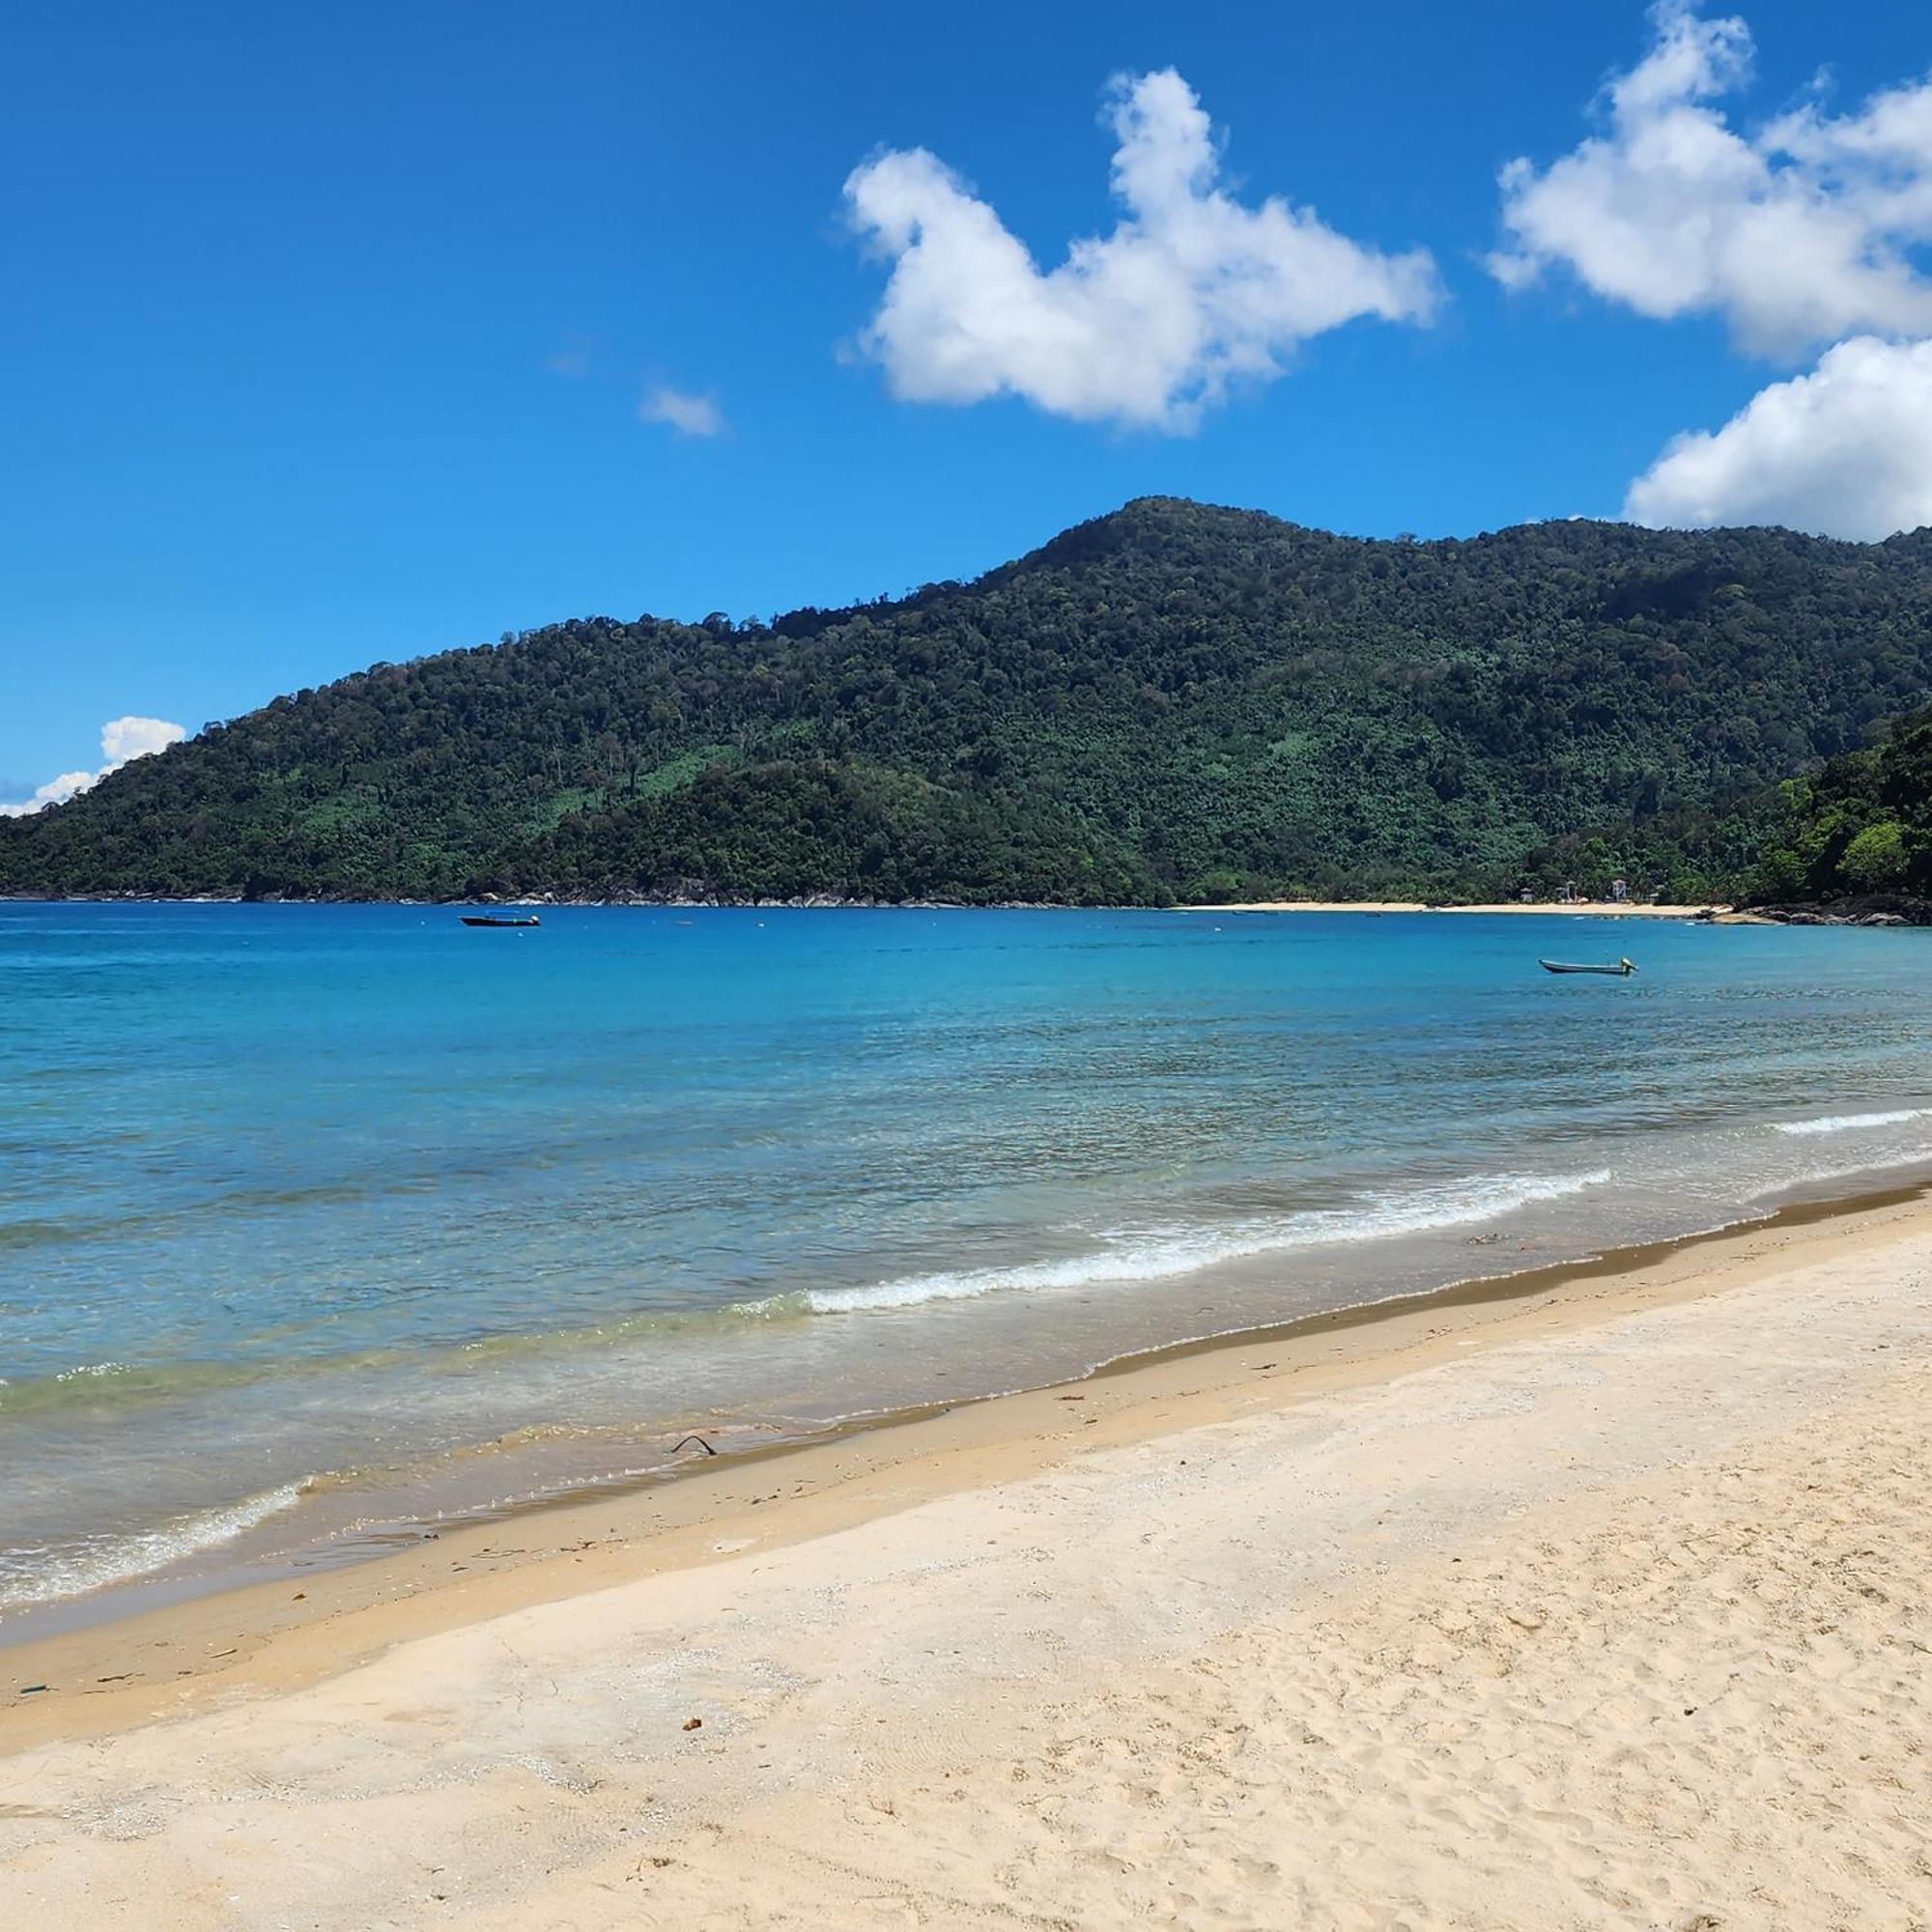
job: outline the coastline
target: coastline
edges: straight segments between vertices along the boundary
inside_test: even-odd
[[[1597,902],[1527,902],[1516,901],[1453,904],[1384,900],[1365,901],[1271,900],[1185,906],[1177,910],[1224,914],[1271,913],[1317,913],[1554,916],[1612,919],[1632,918],[1730,923],[1773,924],[1780,923],[1726,904],[1671,904]]]
[[[0,1644],[0,1754],[51,1739],[97,1737],[243,1694],[308,1685],[405,1641],[589,1591],[706,1567],[752,1531],[767,1550],[843,1531],[921,1502],[1056,1465],[1094,1448],[1137,1443],[1346,1389],[1378,1384],[1428,1365],[1724,1292],[1776,1271],[1932,1235],[1932,1181],[1799,1203],[1725,1227],[1519,1272],[1468,1278],[1439,1289],[1125,1356],[1075,1380],[864,1419],[840,1431],[692,1463],[672,1477],[523,1501],[496,1516],[437,1529],[398,1530],[393,1550],[337,1567],[285,1570]],[[141,1585],[113,1593],[138,1606]]]
[[[1777,925],[1797,923],[1923,923],[1923,919],[1837,919],[1809,908],[1781,908],[1775,914],[1721,903],[1675,904],[1537,901],[1460,903],[1380,900],[1276,900],[1202,903],[1131,902],[1098,905],[1057,900],[884,899],[832,893],[772,896],[739,895],[691,896],[623,893],[603,896],[564,895],[540,891],[517,895],[488,895],[478,898],[378,898],[271,895],[252,899],[239,894],[182,895],[93,894],[61,896],[0,893],[0,905],[183,906],[186,905],[344,906],[390,907],[454,911],[467,907],[512,907],[543,910],[735,911],[798,910],[947,912],[960,911],[1256,913],[1462,914],[1663,919],[1724,925]]]
[[[1284,900],[1216,903],[1091,905],[1072,901],[1018,899],[980,902],[951,899],[886,899],[826,892],[780,896],[696,896],[622,894],[601,896],[566,895],[535,891],[458,898],[360,898],[277,895],[250,897],[238,893],[196,895],[87,894],[59,896],[0,893],[0,905],[139,905],[387,906],[454,911],[466,907],[509,906],[563,909],[711,910],[1102,911],[1263,912],[1486,913],[1713,918],[1776,923],[1725,905],[1585,902],[1502,902],[1449,905],[1417,901],[1368,900],[1352,901]]]

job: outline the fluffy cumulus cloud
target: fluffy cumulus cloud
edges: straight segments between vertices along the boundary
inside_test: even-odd
[[[893,393],[905,400],[967,405],[1009,393],[1060,416],[1183,432],[1236,381],[1273,379],[1299,342],[1360,317],[1426,324],[1439,302],[1439,279],[1426,251],[1385,255],[1331,230],[1314,213],[1272,198],[1246,207],[1220,186],[1211,123],[1189,86],[1171,69],[1113,83],[1108,113],[1117,140],[1111,185],[1124,213],[1110,235],[1075,240],[1063,263],[1044,273],[992,208],[933,155],[923,150],[886,152],[856,169],[844,185],[853,225],[893,261],[889,286],[860,343],[883,367]]]
[[[1652,11],[1653,43],[1643,60],[1604,91],[1602,130],[1544,168],[1519,158],[1502,174],[1502,213],[1510,243],[1490,262],[1504,282],[1520,287],[1554,266],[1572,270],[1591,291],[1657,319],[1707,312],[1724,317],[1742,345],[1754,353],[1786,355],[1858,332],[1901,335],[1932,334],[1932,285],[1917,255],[1932,239],[1932,78],[1887,89],[1845,115],[1830,115],[1815,99],[1753,130],[1735,128],[1720,102],[1750,79],[1753,42],[1742,18],[1701,16],[1687,0],[1662,0]]]
[[[0,803],[0,816],[24,816],[68,800],[132,760],[158,752],[185,737],[184,726],[165,721],[135,716],[125,716],[108,722],[101,727],[100,742],[103,763],[99,769],[66,773],[38,787],[26,800]]]
[[[725,420],[715,396],[682,391],[668,386],[658,386],[648,392],[639,406],[639,418],[647,422],[665,424],[682,436],[705,438],[719,436],[725,427]]]
[[[1828,351],[1813,372],[1767,387],[1718,432],[1680,435],[1629,492],[1626,516],[1655,526],[1771,523],[1850,538],[1874,539],[1932,523],[1932,341],[1899,344],[1862,335]]]

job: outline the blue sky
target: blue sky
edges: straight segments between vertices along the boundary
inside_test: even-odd
[[[1139,5],[891,7],[406,4],[109,6],[15,0],[0,94],[0,801],[101,762],[109,720],[209,721],[353,669],[579,613],[759,614],[977,573],[1139,493],[1186,494],[1362,534],[1458,534],[1563,514],[1615,515],[1680,431],[1719,431],[1756,397],[1823,424],[1802,477],[1753,498],[1770,414],[1675,465],[1631,506],[1651,521],[1785,520],[1830,527],[1838,497],[1819,477],[1912,470],[1911,448],[1868,450],[1932,394],[1932,310],[1921,310],[1932,118],[1914,172],[1932,26],[1922,6],[1747,4],[1748,63],[1714,8],[1655,21],[1640,4]],[[1214,124],[1219,182],[1187,187],[1159,297],[1208,347],[1155,353],[1156,325],[1093,278],[987,297],[987,267],[1010,242],[1045,271],[1122,219],[1108,166],[1122,138],[1108,83],[1172,71]],[[1747,134],[1796,109],[1749,217],[1796,220],[1792,243],[1743,225],[1737,260],[1669,267],[1678,182],[1658,199],[1600,90],[1675,32],[1707,71],[1672,99]],[[1269,197],[1315,213],[1368,313],[1327,327],[1297,254],[1241,279],[1281,236],[1245,223]],[[963,237],[906,265],[844,189],[854,170],[924,149],[957,178],[865,179]],[[1805,211],[1833,197],[1861,223],[1859,263],[1807,262]],[[1845,517],[1857,536],[1913,519],[1932,461]],[[1140,101],[1148,154],[1186,134],[1183,93]],[[1268,312],[1232,326],[1213,313],[1229,266]],[[1765,262],[1832,296],[1797,314]],[[1565,176],[1550,167],[1606,131],[1614,149]],[[1518,156],[1531,164],[1508,211],[1497,174]],[[984,346],[985,302],[1025,340]],[[1889,122],[1859,116],[1880,89],[1902,89]],[[1400,288],[1388,263],[1421,249],[1430,260]],[[1623,256],[1599,259],[1612,213]]]

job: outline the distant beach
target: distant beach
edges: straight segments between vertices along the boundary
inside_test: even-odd
[[[1725,904],[1665,904],[1647,902],[1590,901],[1511,901],[1459,904],[1384,900],[1329,901],[1308,900],[1274,900],[1206,904],[1181,908],[1191,912],[1235,913],[1407,914],[1510,915],[1685,920],[1708,920],[1719,923],[1774,923]]]

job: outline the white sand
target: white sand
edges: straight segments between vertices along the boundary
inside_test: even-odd
[[[0,1922],[25,1927],[905,1927],[1701,1928],[1865,1932],[1932,1926],[1932,1239],[1921,1215],[1862,1245],[1710,1295],[1500,1342],[1447,1340],[1432,1366],[1298,1401],[1255,1350],[1232,1415],[1077,1455],[1038,1473],[930,1498],[800,1543],[757,1531],[736,1554],[417,1637],[323,1683],[242,1695],[182,1719],[0,1758]]]
[[[1769,923],[1757,915],[1740,914],[1722,903],[1690,904],[1600,901],[1507,901],[1447,905],[1409,901],[1362,900],[1355,901],[1274,900],[1220,903],[1179,907],[1179,911],[1199,913],[1292,913],[1461,914],[1552,916],[1607,919],[1647,919],[1689,920],[1714,917],[1725,923]]]

